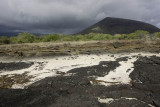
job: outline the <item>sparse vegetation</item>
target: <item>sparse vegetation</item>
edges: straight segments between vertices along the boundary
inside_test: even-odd
[[[160,40],[160,32],[158,32],[154,34],[155,38],[159,38]]]
[[[13,86],[11,85],[18,84],[24,84],[30,82],[30,79],[34,77],[32,76],[28,76],[27,73],[22,73],[24,74],[16,74],[10,75],[12,76],[6,75],[0,76],[0,88],[10,88]]]
[[[10,43],[10,39],[6,36],[0,36],[0,44],[9,44]]]
[[[42,36],[42,42],[47,42],[56,41],[60,39],[60,35],[56,34],[52,34],[50,35]]]
[[[26,33],[19,33],[18,36],[9,37],[5,36],[0,36],[0,44],[7,44],[24,43],[30,43],[47,42],[64,41],[83,41],[100,40],[136,40],[134,39],[143,40],[160,40],[160,32],[154,33],[155,34],[150,34],[150,33],[146,31],[139,30],[135,32],[130,34],[115,34],[115,35],[99,33],[91,33],[83,35],[74,35],[58,34],[51,34],[47,35],[35,36],[34,34]]]

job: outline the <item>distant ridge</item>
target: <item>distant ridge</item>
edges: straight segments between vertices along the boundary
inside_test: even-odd
[[[147,31],[151,33],[160,32],[160,29],[150,24],[138,21],[128,19],[116,18],[108,17],[95,24],[78,33],[79,34],[87,34],[92,32],[94,33],[98,33],[113,34],[127,34],[132,33],[138,30],[143,30]]]
[[[18,34],[18,32],[0,32],[0,36],[9,36],[7,37],[17,36]]]
[[[25,33],[23,32],[0,32],[0,36],[6,36],[10,37],[14,36],[18,36],[19,33]],[[42,35],[44,34],[36,33],[30,33],[33,34],[37,36]],[[29,33],[31,32],[27,32]]]

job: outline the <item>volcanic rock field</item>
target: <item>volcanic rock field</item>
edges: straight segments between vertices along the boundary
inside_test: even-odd
[[[73,55],[50,57],[28,58],[15,59],[4,57],[0,57],[0,106],[5,107],[20,107],[24,106],[29,107],[31,106],[36,107],[97,107],[159,107],[160,105],[160,53],[139,53],[125,53],[111,54],[107,53],[103,54],[89,54]]]

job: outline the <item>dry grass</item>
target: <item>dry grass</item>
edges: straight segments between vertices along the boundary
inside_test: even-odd
[[[160,43],[159,41],[149,41],[131,40],[107,40],[105,41],[87,41],[61,42],[57,42],[51,43],[53,42],[43,43],[30,43],[18,44],[0,45],[0,53],[6,55],[11,56],[22,57],[39,56],[52,55],[50,56],[62,55],[66,55],[92,53],[96,53],[98,52],[103,53],[105,52],[110,53],[129,52],[135,52],[144,51],[151,52],[155,52],[159,51]]]
[[[4,75],[0,76],[0,88],[11,88],[13,84],[24,84],[30,82],[30,80],[32,77],[33,76],[28,76],[27,73],[22,73],[24,74],[18,74],[8,75]]]

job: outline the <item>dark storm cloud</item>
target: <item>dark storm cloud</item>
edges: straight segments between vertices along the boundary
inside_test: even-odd
[[[159,15],[160,7],[160,0],[82,0],[84,1],[76,0],[0,0],[0,25],[1,25],[0,29],[4,31],[7,29],[7,30],[14,31],[26,31],[30,32],[47,33],[74,33],[79,31],[97,22],[106,17],[113,17],[126,18],[133,19],[150,23],[156,26],[160,27],[160,13]]]

